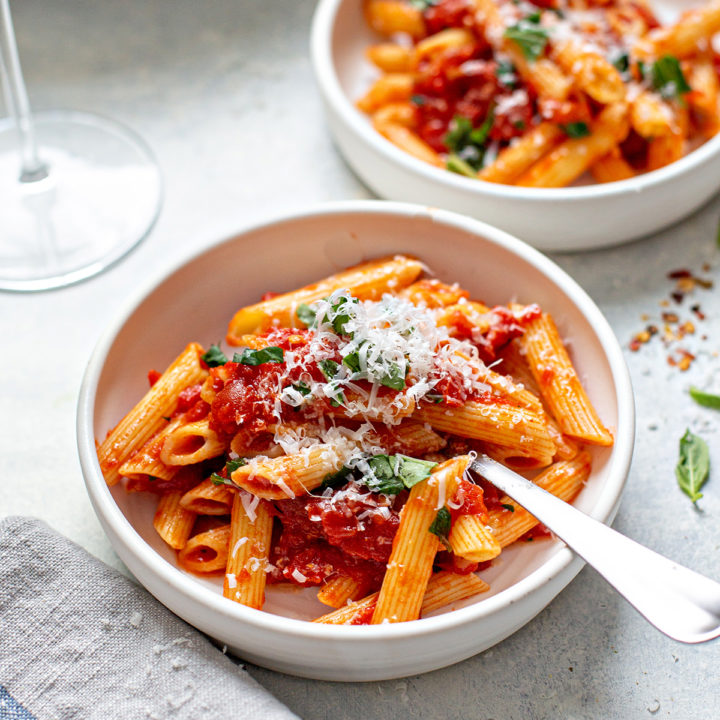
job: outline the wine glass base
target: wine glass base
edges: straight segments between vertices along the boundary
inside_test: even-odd
[[[35,291],[65,286],[97,274],[120,259],[148,234],[157,219],[161,204],[162,184],[159,168],[149,148],[131,131],[114,121],[81,112],[57,111],[34,114],[39,158],[48,168],[47,178],[20,182],[19,136],[12,121],[0,122],[0,290]]]

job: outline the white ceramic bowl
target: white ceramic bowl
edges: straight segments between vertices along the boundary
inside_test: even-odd
[[[378,73],[364,57],[365,48],[380,40],[368,27],[363,16],[361,0],[320,0],[314,16],[311,40],[312,63],[327,113],[329,127],[340,150],[350,165],[370,188],[383,198],[415,202],[463,213],[497,226],[543,250],[554,251],[582,250],[618,244],[654,232],[682,218],[705,203],[720,188],[720,134],[679,161],[656,171],[619,182],[548,189],[525,188],[495,184],[469,178],[430,166],[399,149],[374,130],[366,116],[354,107],[355,100],[362,96]],[[665,0],[653,3],[662,20],[666,22],[693,4],[682,0]]]
[[[203,579],[179,570],[174,555],[152,529],[155,497],[140,493],[126,494],[120,485],[108,489],[99,469],[94,446],[147,389],[147,370],[165,368],[190,339],[209,345],[224,336],[228,320],[239,306],[255,302],[266,291],[287,291],[361,261],[398,252],[417,255],[443,280],[456,281],[487,303],[536,302],[553,313],[564,337],[570,339],[574,359],[601,416],[617,437],[613,448],[595,448],[592,475],[575,505],[598,520],[609,522],[616,512],[632,454],[634,421],[632,389],[619,345],[599,310],[571,278],[541,254],[495,228],[451,213],[402,204],[362,201],[331,205],[252,227],[189,258],[154,283],[110,326],[91,357],[82,385],[78,410],[78,442],[82,468],[93,507],[119,556],[145,587],[174,612],[252,662],[281,671],[321,679],[362,681],[398,677],[439,668],[480,652],[511,634],[538,613],[579,571],[583,563],[558,541],[550,540],[508,549],[485,575],[493,591],[458,605],[460,609],[410,623],[354,627],[316,625],[296,618],[313,618],[328,610],[317,602],[314,590],[269,587],[265,612],[247,608],[222,598],[219,579]]]

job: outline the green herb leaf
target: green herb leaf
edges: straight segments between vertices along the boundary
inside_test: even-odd
[[[345,484],[352,475],[352,470],[344,466],[334,473],[330,473],[325,476],[321,485],[321,489],[325,489],[329,487],[336,487]]]
[[[510,504],[502,503],[501,506],[505,509],[509,511],[514,513],[515,509],[514,505]]]
[[[545,29],[531,22],[522,19],[518,24],[507,28],[503,36],[517,43],[526,59],[532,62],[538,59],[543,53],[548,43],[548,34]]]
[[[329,314],[332,318],[332,325],[335,332],[339,335],[345,334],[345,326],[350,319],[349,304],[358,304],[358,299],[353,297],[349,298],[342,296],[336,302],[332,303]]]
[[[477,171],[468,163],[461,158],[457,154],[453,153],[448,156],[446,163],[446,169],[452,172],[472,178],[477,178]]]
[[[375,477],[364,477],[363,480],[372,491],[391,495],[395,495],[402,491],[405,486],[402,479],[396,471],[398,470],[402,459],[398,456],[378,455],[369,459],[368,463]]]
[[[590,135],[591,131],[586,123],[582,121],[572,122],[573,123],[561,124],[559,127],[569,138],[582,138]]]
[[[343,358],[343,364],[349,368],[354,374],[360,372],[360,366],[358,353],[355,352],[348,355]]]
[[[230,475],[236,470],[240,467],[247,465],[247,461],[243,458],[239,458],[234,460],[228,460],[225,466],[226,472]]]
[[[678,484],[682,491],[695,503],[702,497],[700,490],[707,480],[709,472],[709,452],[708,447],[704,440],[692,433],[688,429],[680,440],[679,449],[679,459],[675,469]]]
[[[227,478],[213,472],[210,476],[211,482],[215,485],[232,485],[232,483],[229,479],[233,472],[239,468],[247,464],[247,461],[243,458],[239,458],[234,460],[228,460],[225,465],[225,471]]]
[[[471,121],[464,116],[456,115],[450,123],[449,130],[444,139],[445,144],[451,152],[447,162],[447,168],[454,172],[475,177],[475,171],[479,170],[482,165],[487,141],[494,122],[494,113],[491,107],[482,125],[477,128],[473,128]]]
[[[284,352],[282,348],[270,346],[265,348],[254,350],[247,348],[243,350],[242,354],[235,353],[232,361],[246,365],[255,366],[267,363],[280,363],[284,362]]]
[[[316,321],[316,311],[308,305],[302,302],[296,309],[296,314],[298,318],[305,326],[309,328],[315,325]]]
[[[208,350],[201,356],[201,360],[210,368],[224,365],[228,362],[227,356],[223,353],[218,345],[212,344]]]
[[[326,379],[329,381],[333,380],[337,374],[340,366],[336,361],[329,359],[325,359],[327,360],[322,360],[317,363],[318,368],[320,369]]]
[[[628,72],[630,65],[630,58],[628,52],[623,52],[612,60],[612,64],[622,75]]]
[[[451,530],[451,515],[449,511],[446,507],[442,507],[438,512],[429,529],[430,532],[438,537],[448,551],[451,551],[448,538]]]
[[[417,94],[413,94],[410,98],[411,102],[417,106],[421,106],[425,104],[425,97],[422,95]]]
[[[720,395],[710,393],[702,390],[692,385],[689,390],[690,395],[699,405],[714,409],[720,409]]]
[[[380,378],[380,383],[385,386],[395,390],[400,391],[405,388],[405,371],[398,363],[392,363],[387,374]]]
[[[666,55],[654,62],[651,69],[651,75],[650,77],[653,88],[659,92],[664,99],[682,99],[682,95],[691,91],[682,71],[679,60],[675,57],[670,55]]]
[[[304,381],[300,381],[297,383],[292,384],[292,388],[294,389],[302,395],[305,396],[309,395],[311,391],[308,385]]]
[[[399,456],[401,459],[399,470],[399,476],[407,489],[411,489],[416,484],[430,477],[433,468],[436,467],[437,463],[403,456]]]
[[[435,404],[439,404],[445,401],[444,395],[436,393],[427,393],[423,398]]]
[[[496,71],[496,76],[500,82],[502,84],[510,89],[515,89],[518,84],[518,77],[516,69],[513,63],[507,60],[499,61]]]

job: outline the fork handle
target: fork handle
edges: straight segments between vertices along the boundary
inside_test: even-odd
[[[509,469],[486,456],[480,456],[472,463],[471,468],[509,496],[539,520],[598,572],[655,627],[673,639],[688,643],[704,642],[720,636],[720,584],[673,561],[643,546],[590,517]]]

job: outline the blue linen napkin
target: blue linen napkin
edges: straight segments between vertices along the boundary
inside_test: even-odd
[[[10,517],[0,521],[0,720],[131,720],[143,718],[150,720],[221,720],[232,719],[293,720],[298,718],[199,633],[158,603],[150,594],[35,518]]]

